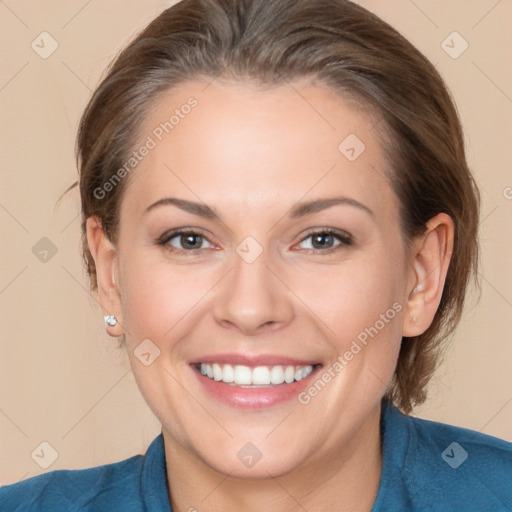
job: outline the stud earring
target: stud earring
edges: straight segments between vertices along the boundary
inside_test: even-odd
[[[115,316],[116,315],[108,315],[103,317],[106,324],[110,326],[114,326],[117,324],[117,320]]]

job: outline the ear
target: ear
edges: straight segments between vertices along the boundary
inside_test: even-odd
[[[413,337],[424,333],[432,323],[440,302],[453,250],[454,226],[452,218],[443,212],[434,217],[427,223],[426,232],[412,244],[411,262],[407,287],[408,298],[405,302],[402,330],[402,335],[406,337]]]
[[[103,230],[101,220],[95,216],[90,216],[86,222],[86,230],[89,249],[95,262],[98,286],[99,301],[104,315],[115,315],[118,323],[114,326],[106,325],[107,332],[110,336],[115,337],[120,336],[124,334],[122,315],[120,290],[116,276],[118,272],[118,260],[116,248],[111,242]]]

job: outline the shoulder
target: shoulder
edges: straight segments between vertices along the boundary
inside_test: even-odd
[[[143,457],[138,455],[123,461],[87,469],[73,470],[56,470],[21,481],[17,483],[0,487],[0,510],[12,512],[50,511],[54,512],[76,510],[84,511],[97,510],[97,496],[101,495],[102,504],[120,507],[124,510],[135,510],[139,508],[130,508],[130,503],[138,503],[139,483]]]
[[[471,459],[476,463],[488,465],[490,470],[497,469],[509,470],[508,477],[512,468],[512,444],[502,439],[464,428],[414,417],[406,417],[418,439],[419,445],[423,449],[435,447],[445,447],[440,455],[441,459],[449,465],[452,469],[456,469]],[[492,464],[487,464],[491,458]]]
[[[467,481],[475,478],[490,489],[497,489],[502,488],[507,490],[508,504],[512,506],[512,444],[501,439],[475,431],[442,423],[416,418],[408,418],[417,448],[415,453],[409,453],[410,460],[421,467],[423,461],[440,466],[443,479],[450,475],[452,481]]]
[[[387,437],[389,448],[395,447],[401,455],[394,458],[394,468],[390,468],[400,480],[401,489],[415,510],[444,510],[448,511],[463,510],[470,511],[492,510],[496,512],[512,510],[512,444],[501,439],[463,428],[404,415],[394,408],[388,412]]]

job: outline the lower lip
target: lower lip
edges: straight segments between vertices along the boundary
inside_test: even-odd
[[[259,409],[268,408],[296,398],[310,384],[311,380],[321,368],[321,366],[315,367],[312,373],[300,381],[288,384],[284,383],[283,384],[260,388],[252,387],[240,387],[211,379],[201,374],[195,366],[191,367],[201,384],[210,395],[215,399],[220,402],[236,408],[247,409]]]

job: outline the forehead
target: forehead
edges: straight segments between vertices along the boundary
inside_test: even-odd
[[[214,207],[229,204],[246,210],[264,208],[269,204],[297,202],[301,197],[314,198],[332,192],[347,195],[382,209],[394,209],[396,200],[386,176],[390,172],[378,134],[374,128],[377,117],[351,103],[326,86],[303,81],[265,88],[249,83],[215,81],[211,83],[187,82],[168,90],[152,104],[139,131],[136,148],[146,145],[150,148],[129,177],[125,196],[129,196],[131,208],[143,208],[166,194],[201,200]]]

